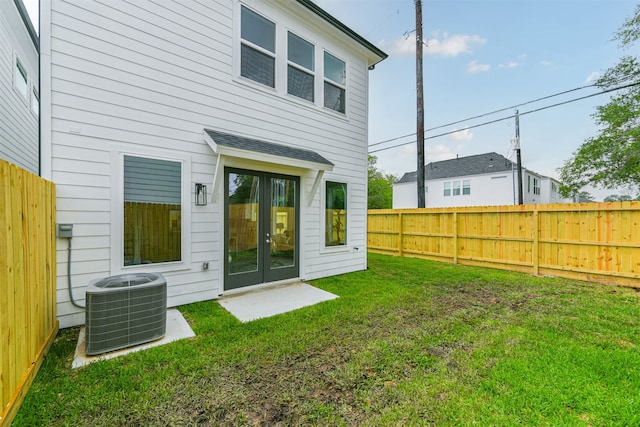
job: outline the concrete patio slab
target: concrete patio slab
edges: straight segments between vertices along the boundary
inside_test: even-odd
[[[168,309],[166,319],[166,332],[164,337],[158,340],[140,345],[119,350],[95,356],[87,356],[85,350],[85,327],[81,328],[72,365],[72,369],[84,366],[96,361],[109,359],[125,355],[134,352],[169,343],[178,340],[196,336],[178,309]]]
[[[261,289],[241,294],[224,297],[218,300],[221,306],[228,311],[242,322],[247,322],[258,319],[269,317],[326,301],[332,300],[338,298],[338,296],[302,282],[298,282],[293,284]]]

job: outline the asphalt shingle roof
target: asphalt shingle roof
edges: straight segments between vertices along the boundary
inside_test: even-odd
[[[514,163],[503,156],[494,152],[435,162],[431,162],[425,165],[425,180],[443,179],[474,175],[511,171],[513,167]],[[397,183],[416,182],[417,171],[405,173]]]
[[[333,163],[314,151],[292,147],[280,144],[273,143],[224,133],[208,129],[204,130],[213,140],[216,144],[233,148],[247,150],[265,154],[283,157],[333,166]]]

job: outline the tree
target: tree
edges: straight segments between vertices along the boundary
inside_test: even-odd
[[[604,198],[604,202],[629,201],[633,201],[634,199],[629,195],[620,195],[614,194],[608,196]]]
[[[606,105],[597,107],[593,117],[600,130],[597,136],[587,139],[577,151],[573,153],[573,157],[565,162],[560,170],[562,184],[561,193],[566,197],[574,195],[587,185],[611,189],[619,187],[629,187],[637,191],[640,187],[640,80],[640,58],[632,56],[625,56],[613,67],[607,70],[596,83],[604,90],[622,86],[627,87],[617,92]],[[623,49],[631,48],[640,38],[640,4],[637,4],[632,16],[625,21],[614,37]]]
[[[377,156],[368,155],[368,209],[388,209],[392,208],[393,185],[398,179],[392,174],[385,174],[377,168]]]

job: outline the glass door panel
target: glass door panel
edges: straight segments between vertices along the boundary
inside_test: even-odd
[[[270,262],[269,266],[271,269],[294,266],[296,255],[295,235],[296,231],[296,181],[284,178],[271,178],[271,202],[270,223],[271,229]]]

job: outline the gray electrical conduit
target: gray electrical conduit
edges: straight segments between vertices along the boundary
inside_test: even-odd
[[[76,302],[74,298],[72,290],[71,277],[71,251],[72,253],[71,241],[72,237],[68,237],[68,261],[67,268],[68,286],[68,290],[71,303],[75,306],[79,308],[85,309],[85,306],[83,306]]]

